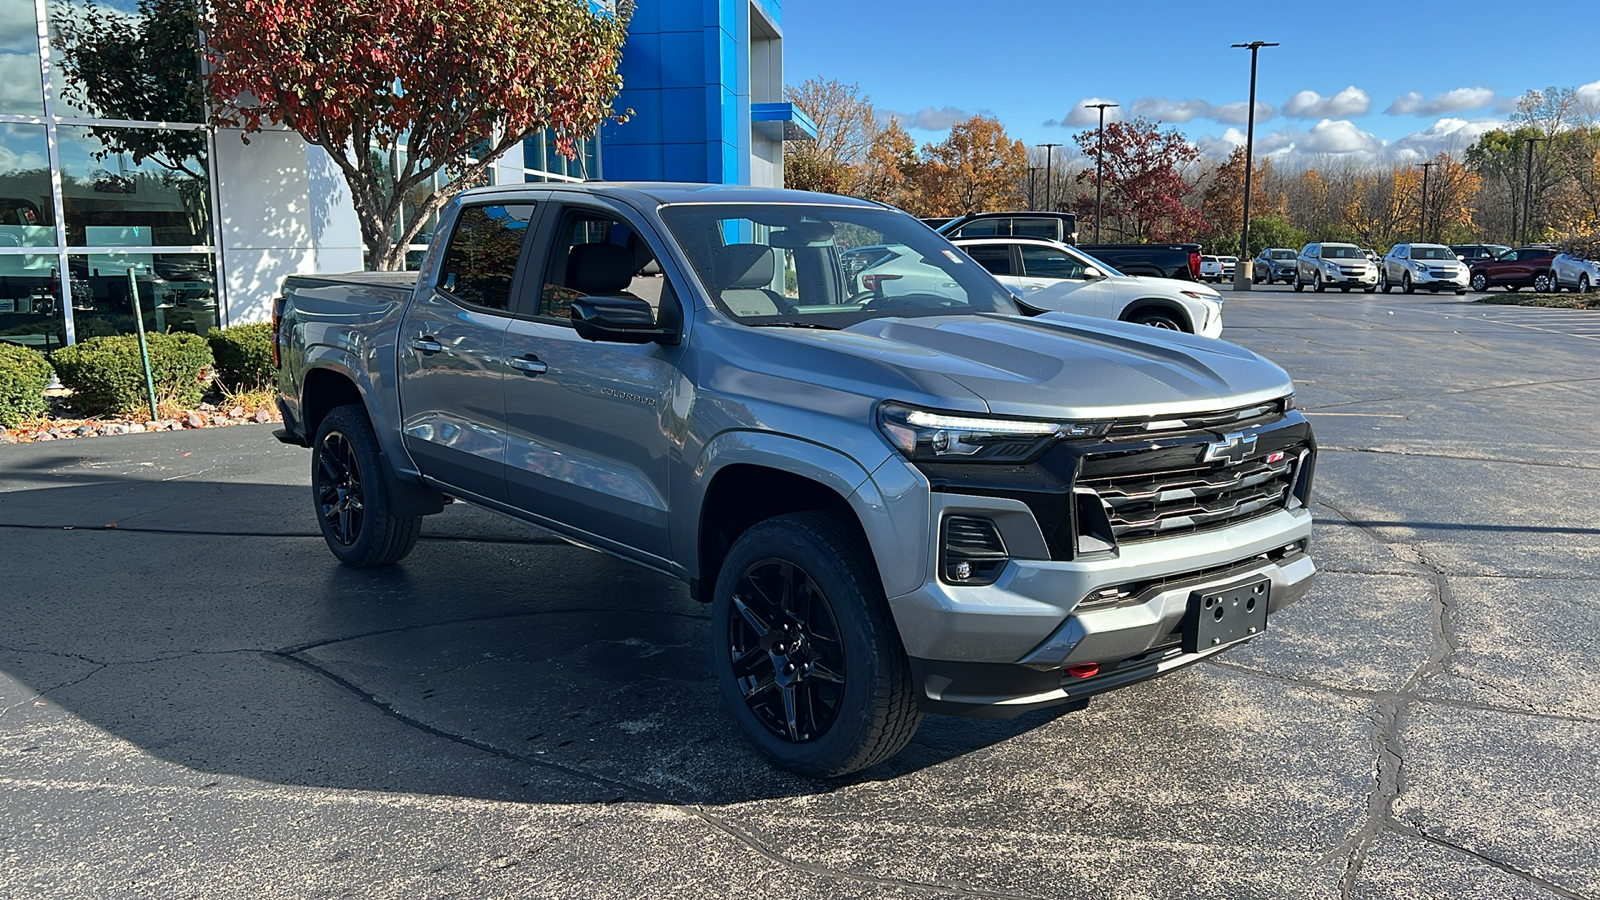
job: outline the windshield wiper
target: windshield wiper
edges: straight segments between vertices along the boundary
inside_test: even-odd
[[[785,327],[804,328],[828,330],[841,330],[837,327],[813,322],[782,321],[780,322],[760,322],[746,323],[753,327]]]

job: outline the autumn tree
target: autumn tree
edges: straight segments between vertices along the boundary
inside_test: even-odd
[[[541,130],[551,129],[559,153],[574,158],[577,143],[609,118],[623,119],[610,107],[622,83],[616,71],[633,4],[624,0],[615,13],[593,10],[588,0],[346,0],[337,4],[309,4],[287,0],[209,0],[204,31],[209,39],[207,86],[215,104],[214,122],[251,133],[281,123],[328,152],[349,186],[372,269],[401,268],[406,247],[441,206],[464,187],[482,181],[495,160]],[[439,172],[451,179],[433,188]]]
[[[882,128],[868,153],[865,161],[858,169],[854,186],[856,195],[892,205],[916,214],[923,214],[924,193],[920,188],[923,165],[914,140],[895,117],[890,117],[888,123]]]
[[[1205,221],[1200,211],[1185,204],[1184,199],[1192,186],[1184,174],[1200,157],[1200,151],[1175,129],[1162,130],[1158,124],[1142,118],[1105,124],[1103,149],[1097,129],[1081,131],[1073,137],[1086,158],[1095,158],[1104,150],[1103,206],[1108,226],[1115,224],[1114,232],[1136,241],[1190,240],[1202,230]],[[1094,198],[1088,194],[1078,202],[1081,232],[1085,218],[1093,222]],[[1088,167],[1077,178],[1092,185],[1098,177],[1096,167]]]
[[[1237,241],[1242,230],[1244,192],[1245,148],[1239,147],[1234,149],[1225,162],[1213,170],[1202,194],[1201,208],[1207,230],[1205,240],[1208,249],[1237,251]],[[1252,224],[1256,217],[1274,211],[1274,204],[1261,202],[1260,187],[1272,177],[1273,167],[1270,159],[1262,158],[1255,161],[1252,167],[1253,209]]]
[[[977,115],[953,124],[946,140],[925,147],[919,172],[921,189],[926,192],[932,211],[928,215],[952,215],[1017,208],[1017,184],[1026,167],[1026,149],[1021,141],[1010,139],[998,120]]]

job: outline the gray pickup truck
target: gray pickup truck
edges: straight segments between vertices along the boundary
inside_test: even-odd
[[[1258,355],[1220,340],[1059,313],[1022,317],[1007,290],[960,250],[903,213],[868,201],[791,191],[698,185],[525,185],[469,190],[449,205],[418,273],[289,277],[274,310],[284,440],[311,448],[314,511],[333,554],[352,567],[394,564],[412,549],[423,517],[460,498],[681,579],[711,609],[715,673],[738,728],[774,764],[817,778],[854,772],[890,758],[911,739],[924,712],[1002,717],[1085,699],[1195,662],[1262,631],[1273,613],[1306,594],[1316,570],[1308,554],[1315,441],[1285,372]],[[858,246],[904,246],[910,252],[892,274],[851,272],[840,256]]]

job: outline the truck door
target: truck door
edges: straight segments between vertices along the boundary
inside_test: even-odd
[[[653,232],[632,210],[591,197],[550,209],[531,270],[539,276],[522,290],[520,313],[506,333],[505,356],[512,369],[503,387],[508,443],[505,471],[511,505],[578,539],[652,563],[670,560],[668,470],[683,429],[673,402],[682,346],[594,342],[579,338],[570,323],[570,301],[581,296],[635,296],[657,307],[658,322],[683,322],[679,296],[659,263],[659,244]]]
[[[536,205],[525,201],[464,205],[455,221],[435,275],[419,288],[402,322],[399,345],[403,441],[422,472],[457,490],[488,499],[504,501],[506,492],[503,470],[506,444],[502,381],[506,372],[502,357],[519,270],[518,262],[529,237]]]

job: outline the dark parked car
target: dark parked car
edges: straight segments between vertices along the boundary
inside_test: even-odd
[[[936,231],[951,240],[959,238],[1021,237],[1046,239],[1075,244],[1077,240],[1076,214],[1058,212],[1028,211],[1024,212],[1001,212],[973,213],[951,219],[923,219]]]
[[[1513,248],[1502,245],[1480,244],[1464,244],[1460,245],[1451,245],[1450,248],[1461,261],[1470,265],[1481,260],[1491,260]]]
[[[1549,247],[1525,247],[1514,250],[1507,250],[1492,259],[1479,259],[1468,262],[1471,268],[1470,285],[1474,291],[1484,291],[1496,286],[1502,286],[1513,292],[1527,285],[1539,292],[1552,292],[1555,287],[1553,269],[1555,257],[1559,251]]]

